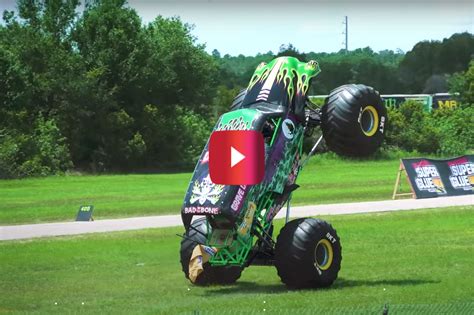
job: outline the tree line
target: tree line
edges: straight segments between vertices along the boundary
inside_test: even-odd
[[[361,83],[376,87],[383,94],[403,94],[440,93],[449,91],[448,81],[453,73],[465,71],[474,56],[474,36],[469,33],[459,33],[440,41],[422,41],[416,44],[410,52],[386,50],[375,52],[369,47],[361,48],[346,52],[342,50],[335,53],[301,53],[292,44],[282,45],[276,56],[284,55],[294,56],[303,61],[318,60],[322,70],[312,85],[311,94],[327,94],[336,87],[348,83]],[[228,79],[220,81],[229,87],[245,85],[247,80],[252,74],[256,64],[269,61],[276,55],[272,51],[254,56],[238,56],[222,55],[215,49],[212,54],[224,70],[220,77]]]
[[[215,50],[210,55],[192,34],[192,26],[177,17],[169,18],[158,16],[150,23],[144,24],[136,11],[123,0],[90,0],[81,12],[78,0],[60,0],[40,1],[18,0],[16,12],[4,11],[0,31],[0,178],[9,178],[52,174],[73,169],[92,172],[139,171],[155,170],[170,171],[189,169],[199,154],[217,117],[226,110],[237,92],[246,86],[255,67],[262,61],[268,61],[279,55],[292,55],[304,60],[317,59],[323,71],[314,84],[311,93],[317,94],[326,93],[341,84],[356,82],[374,86],[383,93],[419,93],[433,87],[441,92],[448,88],[447,83],[452,73],[465,71],[474,53],[474,39],[471,33],[456,34],[442,42],[420,42],[408,53],[388,51],[374,52],[369,48],[337,53],[302,53],[290,44],[282,46],[277,54],[270,52],[253,56],[222,56]]]

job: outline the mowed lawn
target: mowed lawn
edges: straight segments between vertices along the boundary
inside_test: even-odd
[[[342,268],[335,284],[329,289],[290,291],[280,281],[274,267],[248,267],[237,284],[228,286],[195,287],[188,282],[181,271],[178,254],[180,238],[174,234],[183,232],[181,228],[172,228],[18,241],[0,241],[0,313],[31,312],[42,314],[86,313],[93,314],[101,313],[118,314],[138,313],[159,314],[335,314],[382,314],[383,305],[388,304],[390,314],[474,314],[474,229],[474,206],[451,208],[324,217],[338,230],[343,248]],[[278,220],[276,232],[284,223]]]
[[[70,176],[59,176],[43,178],[15,180],[0,180],[0,224],[14,224],[69,220],[73,220],[80,205],[94,204],[94,215],[95,219],[149,215],[178,214],[192,173],[174,174],[128,175]],[[355,201],[390,199],[400,160],[359,161],[315,156],[302,172],[297,182],[301,187],[295,191],[292,201],[293,205],[335,203]]]

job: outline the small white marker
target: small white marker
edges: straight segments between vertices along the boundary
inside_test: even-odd
[[[264,307],[263,311],[265,312],[266,310]]]
[[[386,291],[386,288],[383,288],[383,291]]]
[[[56,302],[53,304],[57,305],[59,303]]]
[[[263,301],[264,305],[266,302],[267,301]]]
[[[190,291],[190,288],[188,286],[187,290]]]
[[[82,306],[83,305],[86,303],[82,302]]]

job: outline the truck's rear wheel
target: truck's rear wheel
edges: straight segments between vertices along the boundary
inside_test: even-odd
[[[342,258],[340,240],[336,232],[328,222],[312,218],[304,218],[288,222],[282,229],[277,239],[275,250],[275,264],[278,274],[283,282],[288,286],[292,288],[317,287],[325,287],[329,286],[336,280],[341,264]]]
[[[189,280],[189,262],[194,248],[199,244],[206,244],[206,235],[211,231],[208,231],[207,226],[206,218],[199,218],[192,223],[191,226],[181,242],[180,256],[180,260],[184,274]],[[235,283],[240,276],[241,276],[242,268],[237,266],[211,266],[208,262],[203,265],[203,271],[197,278],[194,284],[198,285],[221,284],[230,284]]]
[[[334,89],[326,99],[322,108],[321,123],[324,138],[329,149],[341,155],[359,157],[367,156],[375,152],[382,143],[384,136],[384,127],[387,122],[387,112],[383,102],[378,92],[371,87],[360,84],[349,84]]]

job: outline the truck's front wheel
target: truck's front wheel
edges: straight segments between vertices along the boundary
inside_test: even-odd
[[[184,274],[189,280],[189,263],[194,249],[197,245],[206,243],[206,237],[210,231],[208,231],[206,217],[195,220],[191,225],[192,227],[183,235],[184,237],[181,242],[180,255],[180,260]],[[230,284],[235,283],[241,274],[242,268],[238,266],[212,266],[208,263],[204,263],[202,273],[195,279],[197,280],[193,283],[197,285],[222,284]]]
[[[383,102],[378,92],[371,87],[360,84],[348,84],[334,89],[326,99],[324,105],[321,110],[321,126],[324,138],[329,149],[341,155],[357,157],[362,157],[367,156],[375,152],[382,143],[384,136],[384,129],[387,122],[387,112]]]
[[[275,264],[278,274],[283,282],[289,287],[294,288],[317,287],[325,287],[329,286],[336,280],[341,264],[342,258],[340,240],[336,232],[329,223],[322,220],[311,218],[304,218],[288,222],[282,229],[277,239],[275,250]]]

